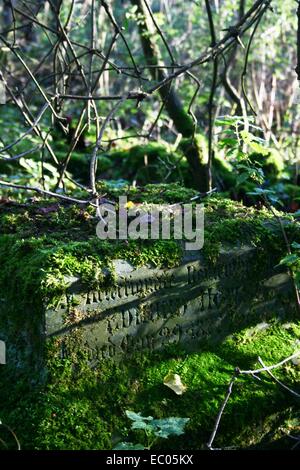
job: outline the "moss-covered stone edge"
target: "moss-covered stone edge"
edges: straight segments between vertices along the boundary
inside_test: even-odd
[[[147,250],[147,243],[142,243],[140,247],[142,255],[138,257],[137,244],[121,246],[119,253],[115,244],[108,246],[91,237],[86,240],[72,241],[41,234],[36,237],[21,238],[18,233],[7,233],[0,237],[0,257],[3,268],[0,275],[1,292],[5,293],[6,303],[5,317],[9,318],[17,336],[23,326],[27,327],[32,339],[39,337],[45,298],[52,301],[68,288],[61,276],[80,275],[90,289],[93,282],[104,287],[105,282],[113,283],[113,271],[109,271],[109,261],[114,257],[125,257],[126,250],[132,261],[139,259],[141,264],[149,262],[155,253]],[[207,202],[208,222],[206,244],[203,254],[209,262],[216,262],[220,252],[221,245],[227,245],[249,243],[256,247],[263,257],[268,252],[272,252],[275,260],[285,250],[280,231],[276,229],[272,215],[267,210],[257,211],[220,197],[212,197]],[[13,371],[7,367],[7,380],[2,381],[3,395],[9,398],[11,383],[17,381],[16,394],[26,391],[25,395],[39,401],[40,397],[48,399],[51,394],[38,384],[40,378],[35,370]],[[53,374],[57,367],[62,373],[61,380],[75,368],[71,361],[62,361],[57,357],[53,358],[51,346],[49,342],[46,352],[49,384],[53,383]],[[77,372],[78,384],[87,382],[90,373],[83,361],[74,365]],[[163,252],[167,261],[174,252],[174,241],[170,242],[168,253],[166,242],[160,242],[162,252],[157,252],[157,260],[163,260]],[[104,434],[98,443],[101,448],[106,448],[111,437],[112,427],[102,421]],[[297,237],[297,227],[290,223],[287,227],[288,234]],[[61,218],[58,225],[64,225],[66,221],[65,216],[69,208],[61,208]],[[167,188],[159,188],[163,191],[160,197],[164,198]],[[40,344],[40,352],[44,354],[44,344]],[[64,397],[58,393],[57,397],[58,403]],[[153,187],[153,196],[157,195],[157,187]],[[172,261],[180,262],[180,255]],[[108,269],[104,276],[103,269]],[[114,369],[120,367],[109,365]],[[13,416],[13,405],[10,409]],[[86,401],[85,406],[90,407]],[[51,399],[55,400],[54,394]]]

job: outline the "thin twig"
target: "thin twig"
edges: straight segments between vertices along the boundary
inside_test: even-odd
[[[17,447],[18,452],[20,449],[21,451],[21,446],[19,441],[15,433],[10,427],[10,426],[7,425],[0,421],[0,426],[1,426],[8,430],[9,432],[13,437],[16,443]]]
[[[94,194],[96,194],[96,171],[97,157],[97,153],[101,144],[102,138],[105,130],[110,121],[113,117],[119,108],[122,104],[127,98],[127,96],[123,96],[115,105],[107,116],[101,127],[99,134],[97,137],[96,143],[94,148],[93,151],[90,163],[90,186],[93,193]]]
[[[54,192],[42,189],[42,188],[25,185],[16,184],[0,180],[0,186],[6,187],[10,188],[36,192],[42,195],[47,195],[45,196],[53,197],[67,201],[72,202],[74,202],[80,204],[91,204],[91,200],[84,200],[61,194],[55,193]]]
[[[216,419],[214,427],[209,440],[207,444],[208,449],[210,450],[214,450],[212,446],[213,443],[215,439],[217,432],[219,428],[220,422],[226,406],[230,397],[232,393],[233,386],[239,374],[239,370],[237,369],[236,369],[231,379],[228,387],[227,392]]]
[[[298,397],[296,398],[300,398],[300,394],[299,394],[293,390],[288,387],[275,377],[273,373],[270,370],[266,369],[265,370],[273,379],[276,383],[277,383],[283,388],[291,393],[292,395]],[[261,365],[265,368],[266,368],[266,366],[263,361],[259,356],[258,359],[258,360]]]

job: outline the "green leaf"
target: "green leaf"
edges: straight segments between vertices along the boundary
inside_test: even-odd
[[[254,170],[251,170],[253,169],[248,167],[250,166],[241,163],[240,163],[236,165],[236,167],[238,170],[242,169],[247,171],[249,173]]]
[[[238,186],[239,185],[243,183],[249,179],[249,173],[244,172],[237,176],[236,182]]]
[[[298,288],[300,287],[300,271],[298,270],[295,274],[295,281]]]
[[[148,449],[145,447],[141,444],[135,444],[128,442],[120,442],[112,449],[115,450],[143,450]]]
[[[156,429],[155,428],[152,423],[148,424],[144,421],[136,421],[132,424],[131,429],[135,430],[139,429],[152,432]]]
[[[172,435],[177,436],[184,434],[184,428],[187,423],[190,419],[188,418],[169,417],[169,418],[154,420],[153,423],[157,428],[159,428],[154,434],[159,437],[163,438],[167,438]]]
[[[281,265],[285,265],[290,267],[294,265],[298,262],[300,261],[300,259],[298,255],[294,254],[290,254],[288,255],[282,259],[281,259],[279,264]]]
[[[228,157],[232,157],[237,158],[237,154],[238,150],[236,147],[229,147],[226,151],[226,156]]]
[[[259,142],[265,142],[261,139],[256,137],[256,136],[249,132],[245,130],[244,130],[240,132],[242,138],[244,142],[248,145],[257,153],[264,155],[268,155],[269,153],[269,149],[267,149]]]
[[[125,413],[127,417],[133,421],[152,421],[153,419],[154,418],[150,416],[148,417],[142,417],[140,413],[136,413],[132,411],[128,410],[126,410]]]
[[[269,195],[268,197],[269,201],[273,203],[274,204],[280,203],[278,204],[282,205],[282,204],[278,197],[277,196]]]
[[[264,147],[260,144],[256,142],[250,141],[248,144],[255,152],[266,156],[267,155],[269,154],[269,150]]]
[[[237,139],[228,137],[229,138],[223,138],[223,139],[219,141],[219,146],[220,148],[229,147],[236,147],[238,143]]]
[[[234,122],[226,119],[216,119],[215,121],[215,125],[220,126],[227,125],[231,125],[235,124]]]
[[[300,244],[296,242],[292,242],[291,247],[297,250],[300,250]]]
[[[250,192],[247,192],[247,194],[252,195],[275,195],[274,191],[261,188],[255,188],[254,191]]]
[[[241,137],[245,143],[249,143],[251,140],[251,135],[248,131],[244,130],[243,129],[240,133]]]
[[[232,125],[243,124],[244,126],[245,120],[243,116],[235,116],[226,115],[222,116],[219,116],[215,121],[216,124],[219,125]],[[249,116],[248,118],[247,116],[247,121],[252,122],[254,122],[254,118],[253,116]]]

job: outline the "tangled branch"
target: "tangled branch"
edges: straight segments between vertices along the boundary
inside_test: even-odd
[[[66,6],[63,2],[52,0],[35,0],[31,2],[7,0],[2,7],[2,13],[5,23],[0,33],[0,43],[3,57],[0,61],[0,79],[6,91],[8,104],[12,103],[18,110],[28,128],[13,142],[5,142],[0,150],[0,158],[13,163],[34,154],[39,154],[43,173],[46,154],[60,173],[52,191],[42,187],[17,184],[1,179],[0,186],[24,190],[85,204],[90,203],[91,194],[96,195],[97,163],[100,152],[105,150],[102,143],[108,148],[117,140],[135,137],[150,138],[167,101],[167,97],[160,106],[156,117],[147,132],[103,138],[122,105],[134,101],[138,107],[145,101],[159,100],[159,91],[166,86],[171,90],[176,80],[182,77],[192,78],[196,89],[187,112],[192,116],[196,130],[197,120],[192,110],[201,84],[193,70],[213,60],[214,71],[209,103],[209,169],[212,161],[213,105],[218,73],[218,58],[235,45],[238,38],[242,37],[253,25],[257,25],[262,15],[270,6],[272,0],[256,0],[246,13],[217,40],[210,3],[206,1],[206,6],[211,34],[211,46],[192,60],[178,65],[166,36],[156,20],[149,1],[144,0],[145,7],[170,59],[170,64],[139,64],[139,60],[127,34],[117,18],[111,3],[103,0],[89,0],[86,14],[89,37],[88,43],[77,34],[79,27],[76,21],[76,2],[72,1]],[[65,184],[69,179],[68,166],[84,132],[93,125],[96,129],[94,142],[90,144],[90,180],[87,188],[74,180],[76,187],[88,193],[88,197],[84,199],[62,194],[66,192]],[[37,31],[45,44],[42,49],[43,53],[33,68],[29,50],[33,49]],[[68,149],[63,159],[58,156],[54,145],[57,131],[68,137]],[[101,81],[107,73],[121,93],[99,93]],[[39,143],[29,149],[13,153],[14,149],[31,135],[35,135]],[[105,27],[109,40],[107,46],[99,41],[99,14],[105,21]],[[148,70],[164,70],[164,75],[158,74],[159,80],[150,80],[144,73]],[[68,120],[68,114],[75,106],[78,117],[74,126]],[[129,64],[119,59],[116,50],[120,50],[129,58]],[[34,108],[32,97],[39,105],[38,113]],[[115,102],[110,110],[106,106],[111,102]],[[97,60],[101,67],[93,68]]]

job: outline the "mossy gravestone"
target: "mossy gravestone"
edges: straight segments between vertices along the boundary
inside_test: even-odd
[[[0,255],[1,265],[0,339],[6,342],[7,364],[20,370],[28,367],[43,372],[48,360],[65,359],[77,361],[78,357],[95,367],[99,361],[114,360],[126,360],[132,353],[157,350],[177,343],[189,350],[200,347],[203,341],[219,341],[243,326],[263,321],[268,318],[281,317],[291,314],[294,308],[294,301],[288,276],[275,267],[285,250],[278,224],[267,211],[257,211],[214,197],[207,202],[205,239],[204,248],[198,252],[184,252],[176,241],[104,242],[96,238],[94,221],[87,211],[78,208],[54,206],[44,201],[27,209],[8,207],[1,217]]]
[[[179,267],[171,269],[159,269],[144,267],[135,269],[131,264],[124,260],[113,261],[116,276],[115,285],[104,290],[100,289],[83,292],[79,279],[71,279],[71,285],[55,309],[45,309],[45,337],[61,337],[61,353],[63,357],[69,357],[79,349],[86,354],[89,361],[93,364],[109,358],[126,357],[131,353],[138,351],[152,351],[173,344],[179,343],[188,349],[196,348],[200,341],[213,336],[216,340],[222,338],[233,327],[232,323],[236,320],[237,324],[254,319],[263,319],[268,315],[282,315],[289,304],[284,302],[284,294],[288,295],[288,276],[273,277],[269,265],[256,266],[256,248],[245,247],[222,250],[217,264],[211,266],[203,262],[197,253],[192,260],[188,252]],[[71,331],[76,331],[76,340],[72,339]],[[68,319],[70,312],[73,317],[72,324]]]

